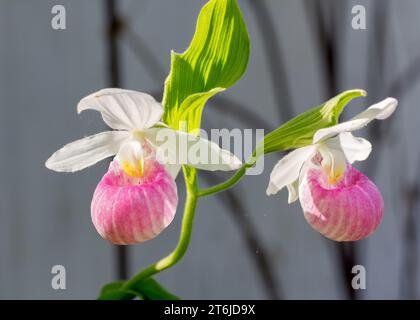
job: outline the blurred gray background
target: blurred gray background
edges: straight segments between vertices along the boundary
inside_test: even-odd
[[[399,110],[386,122],[361,132],[373,142],[374,149],[370,160],[356,165],[378,185],[385,199],[385,214],[382,224],[372,237],[354,244],[338,244],[323,238],[305,222],[299,204],[287,205],[287,191],[267,199],[265,192],[270,171],[281,154],[266,156],[264,174],[257,176],[246,176],[231,192],[200,200],[190,248],[180,264],[156,277],[165,287],[185,299],[262,299],[329,299],[420,298],[418,229],[419,167],[418,103],[420,96],[420,2],[415,0],[336,1],[324,0],[239,0],[253,45],[247,73],[235,86],[210,102],[205,111],[203,121],[207,128],[264,128],[267,132],[293,116],[346,89],[365,88],[369,98],[359,99],[346,109],[344,117],[349,117],[386,96],[396,96],[400,101]],[[76,174],[58,174],[46,169],[43,164],[50,154],[66,143],[105,129],[99,114],[88,112],[80,116],[76,115],[76,105],[80,98],[101,88],[117,84],[122,87],[152,93],[160,100],[164,81],[169,70],[170,50],[184,51],[193,35],[197,15],[205,0],[88,1],[76,0],[46,1],[0,0],[0,299],[93,299],[102,285],[123,275],[125,271],[130,275],[171,251],[176,244],[182,215],[181,204],[175,220],[165,232],[152,241],[129,248],[125,259],[116,254],[116,248],[100,238],[90,220],[90,201],[94,188],[106,169],[107,161]],[[350,286],[351,267],[356,264],[365,265],[367,272],[367,290],[353,291]],[[357,4],[365,5],[367,12],[367,30],[353,30],[351,26],[351,7]],[[51,28],[51,9],[57,3],[66,7],[67,29],[60,32]],[[51,289],[51,267],[57,264],[64,265],[67,271],[67,290]],[[205,186],[229,175],[204,175],[201,184]],[[183,184],[181,177],[178,181],[182,204]],[[127,261],[127,270],[120,269]]]

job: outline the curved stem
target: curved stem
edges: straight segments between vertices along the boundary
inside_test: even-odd
[[[257,157],[253,156],[250,161],[242,165],[242,167],[232,176],[229,179],[224,182],[208,188],[198,191],[197,195],[200,197],[208,196],[225,190],[228,189],[234,185],[243,177],[246,172],[246,170],[254,165],[258,159]]]
[[[230,178],[224,182],[208,188],[202,190],[198,192],[198,196],[201,197],[207,196],[220,192],[229,188],[235,184],[242,178],[246,171],[246,166],[244,165]]]
[[[134,276],[125,283],[123,287],[124,290],[134,289],[139,282],[156,274],[176,264],[184,255],[187,250],[191,237],[194,218],[198,198],[197,191],[197,174],[194,168],[183,167],[184,175],[186,186],[186,199],[182,224],[179,241],[177,246],[168,256],[149,266]]]

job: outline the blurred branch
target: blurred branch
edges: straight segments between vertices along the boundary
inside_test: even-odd
[[[322,8],[322,2],[318,0],[304,0],[303,4],[312,32],[313,37],[316,41],[318,45],[319,55],[320,59],[325,71],[324,76],[326,85],[327,97],[331,97],[337,94],[339,89],[339,69],[337,59],[339,55],[338,47],[340,44],[339,39],[343,36],[339,34],[339,26],[342,21],[335,21],[335,13],[337,3],[331,4],[329,8],[331,11],[329,16],[331,25],[328,29],[327,19],[324,15]],[[353,276],[351,272],[356,260],[356,249],[354,243],[336,243],[338,257],[340,264],[341,277],[343,286],[346,290],[347,298],[352,300],[357,298],[356,292],[351,286],[351,281]],[[340,14],[337,15],[341,17],[345,11],[345,7],[338,7]],[[344,3],[340,2],[341,6]]]
[[[250,219],[251,215],[248,211],[244,204],[246,204],[242,196],[241,200],[237,194],[241,192],[236,185],[236,193],[233,189],[229,189],[219,194],[217,198],[220,199],[223,204],[228,206],[229,212],[234,212],[230,215],[234,220],[236,225],[240,227],[244,238],[249,255],[259,271],[260,276],[269,298],[274,300],[282,298],[280,286],[275,280],[275,273],[272,268],[273,263],[270,263],[269,255],[266,251],[265,247],[260,240],[256,228]],[[214,174],[205,173],[204,177],[211,185],[216,184],[223,181]]]
[[[391,84],[388,90],[389,93],[397,98],[405,96],[408,92],[412,90],[418,83],[420,79],[420,53],[413,60],[404,70]]]
[[[309,23],[309,26],[312,31],[312,37],[315,41],[314,45],[317,46],[318,54],[320,59],[319,63],[323,66],[324,74],[324,82],[326,85],[326,94],[327,98],[336,95],[338,92],[338,68],[336,59],[338,54],[336,46],[338,45],[335,40],[337,37],[337,33],[334,27],[328,28],[327,18],[326,18],[322,9],[322,2],[318,0],[302,0],[304,9]]]
[[[376,2],[371,2],[372,10],[371,8],[372,15],[369,26],[367,30],[368,36],[367,56],[366,79],[367,93],[368,91],[367,101],[367,105],[371,105],[380,97],[389,95],[389,93],[384,91],[387,85],[386,80],[386,68],[387,50],[389,30],[389,2],[385,0],[380,3]],[[381,153],[384,152],[383,136],[384,132],[384,126],[388,121],[373,121],[368,128],[368,134],[370,139],[375,142],[375,152],[372,152],[367,160],[364,164],[365,171],[368,176],[374,178],[376,171],[379,166],[381,159]],[[360,252],[360,257],[364,252]]]
[[[215,96],[211,99],[210,103],[214,109],[218,110],[225,115],[230,115],[235,118],[255,128],[259,128],[264,129],[270,131],[276,129],[271,125],[257,113],[249,110],[243,104],[232,99],[228,97]]]
[[[418,240],[417,236],[416,219],[416,214],[415,210],[419,204],[420,198],[420,191],[419,184],[417,181],[407,188],[404,193],[406,202],[406,207],[405,218],[403,222],[403,244],[402,248],[403,252],[403,260],[401,276],[401,299],[416,299],[417,295],[417,282],[418,276],[417,272],[418,266],[418,248],[417,244]]]
[[[389,4],[387,0],[380,3],[372,2],[373,11],[372,23],[368,30],[369,34],[368,49],[368,67],[366,70],[366,76],[369,95],[368,96],[369,105],[370,103],[371,105],[378,96],[389,95],[389,92],[382,92],[387,85],[385,81],[386,53],[388,34],[388,28]],[[382,143],[384,139],[385,126],[390,123],[387,121],[375,121],[368,127],[369,135],[375,142],[377,152],[372,153],[365,166],[366,172],[373,176],[375,175],[375,171],[378,166],[379,156],[381,152],[378,146],[383,147]]]
[[[276,28],[273,20],[271,16],[265,0],[248,0],[249,5],[257,23],[264,48],[263,52],[265,53],[266,59],[267,69],[271,78],[272,92],[275,98],[280,121],[286,121],[290,119],[294,116],[293,104],[287,78],[287,71],[284,63],[285,61],[279,40],[276,32]]]
[[[129,48],[139,61],[143,61],[142,65],[144,67],[151,78],[158,83],[163,83],[166,75],[166,73],[163,67],[159,62],[156,57],[156,56],[139,35],[137,35],[131,27],[126,25],[124,34],[126,42]]]
[[[405,215],[403,216],[402,231],[403,238],[402,241],[402,261],[400,277],[400,295],[402,299],[417,299],[418,268],[418,244],[417,227],[416,210],[420,202],[420,183],[417,178],[420,174],[420,157],[418,157],[417,170],[414,176],[414,182],[407,174],[407,164],[407,158],[403,157],[397,161],[401,164],[401,171],[399,175],[404,177],[403,183],[400,187],[405,205]],[[403,154],[407,154],[407,146],[404,140],[402,145],[404,148]]]
[[[383,3],[375,3],[373,22],[373,28],[370,29],[369,43],[372,44],[368,51],[370,55],[368,63],[369,67],[367,76],[370,91],[373,87],[375,95],[390,95],[399,99],[401,104],[401,99],[411,90],[417,85],[420,78],[420,55],[417,56],[404,70],[397,78],[390,83],[385,92],[382,92],[382,88],[386,87],[385,78],[386,54],[389,25],[389,0]],[[402,299],[415,299],[417,296],[418,262],[418,244],[416,216],[415,212],[420,200],[420,183],[416,181],[412,183],[407,182],[402,188],[405,201],[405,216],[403,222],[402,243],[403,258],[400,285],[400,291]],[[375,175],[378,166],[377,162],[381,160],[380,153],[381,149],[383,149],[391,134],[398,117],[393,116],[385,122],[378,122],[371,126],[369,131],[370,135],[375,141],[376,147],[378,151],[373,154],[369,160],[367,170],[371,175]],[[418,177],[420,173],[420,163],[419,161],[417,176]]]
[[[385,93],[398,99],[401,107],[403,99],[420,81],[420,53],[404,70],[396,79],[392,81],[388,88],[386,89]],[[375,124],[380,127],[379,134],[372,134],[376,139],[376,148],[378,149],[387,141],[388,141],[392,133],[394,133],[394,126],[398,119],[397,114],[383,122]],[[375,175],[375,171],[378,166],[372,164],[376,162],[370,159],[368,164],[370,164],[367,171],[370,172],[372,176]],[[378,156],[380,152],[376,152],[373,156],[379,161],[382,158]]]
[[[109,83],[111,87],[120,87],[120,80],[121,76],[120,71],[120,57],[117,40],[119,34],[121,30],[121,24],[117,15],[116,0],[106,0],[105,4],[107,35],[107,59],[109,79]],[[127,279],[128,275],[128,248],[124,246],[115,246],[116,250],[116,258],[117,264],[116,268],[117,270],[116,275],[118,279]]]

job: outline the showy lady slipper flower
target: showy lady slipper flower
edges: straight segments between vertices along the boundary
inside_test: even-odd
[[[241,161],[228,151],[219,148],[217,144],[200,137],[168,128],[160,122],[163,112],[163,107],[148,94],[127,90],[111,88],[101,90],[82,99],[77,106],[78,113],[88,109],[99,111],[105,123],[114,130],[104,132],[81,139],[66,145],[51,156],[46,163],[48,169],[63,172],[74,172],[90,166],[108,157],[116,155],[107,172],[98,185],[94,194],[91,207],[92,220],[97,230],[102,237],[116,244],[128,244],[139,243],[153,238],[169,225],[175,214],[178,200],[175,179],[182,165],[186,164],[204,170],[233,170],[241,167]],[[187,155],[192,147],[206,150],[207,158],[200,161]]]
[[[155,237],[173,221],[178,201],[176,185],[173,179],[160,163],[153,159],[145,159],[142,165],[143,174],[134,176],[127,175],[116,159],[112,162],[108,171],[101,180],[95,190],[91,205],[91,215],[94,226],[102,237],[116,244],[131,244],[140,243]]]
[[[267,189],[267,195],[275,194],[286,186],[289,192],[288,202],[291,203],[299,199],[306,219],[313,228],[328,238],[338,241],[356,241],[368,236],[378,227],[383,215],[383,200],[379,190],[367,177],[351,166],[352,162],[365,160],[369,155],[372,148],[371,143],[362,138],[354,137],[351,132],[362,128],[375,119],[387,119],[394,111],[398,103],[395,98],[387,98],[362,112],[350,120],[330,127],[318,130],[313,137],[313,144],[292,151],[278,162],[271,173],[269,185]]]

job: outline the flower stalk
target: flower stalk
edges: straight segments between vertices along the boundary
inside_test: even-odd
[[[175,249],[168,255],[155,263],[150,265],[127,281],[125,283],[122,289],[128,291],[137,287],[140,282],[160,272],[173,266],[182,259],[188,248],[190,242],[198,197],[197,172],[194,168],[183,166],[183,170],[186,189],[186,196],[183,219],[178,243]]]
[[[249,161],[245,163],[238,169],[234,175],[233,175],[227,180],[214,186],[201,190],[198,193],[198,197],[203,197],[215,194],[226,190],[234,186],[245,174],[248,168],[254,166],[258,159],[258,157],[254,156],[249,160]]]

